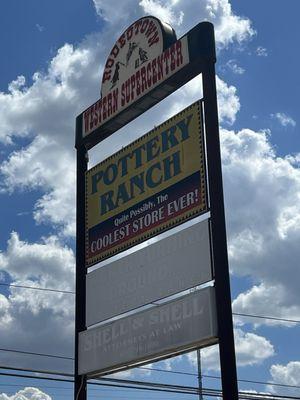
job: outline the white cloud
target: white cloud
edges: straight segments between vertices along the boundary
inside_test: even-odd
[[[274,114],[271,114],[271,117],[277,120],[283,127],[290,126],[294,127],[296,126],[296,122],[293,118],[286,114],[281,112],[278,112]]]
[[[260,285],[256,285],[244,293],[241,293],[233,302],[233,312],[263,316],[268,316],[285,319],[295,320],[299,319],[300,313],[300,304],[293,304],[290,299],[286,288],[279,284],[273,286],[263,281]],[[257,326],[264,324],[273,326],[278,325],[284,325],[290,327],[295,327],[295,322],[279,321],[269,319],[251,318],[240,317],[236,316],[235,318],[235,322],[240,325],[247,323],[253,323]]]
[[[2,185],[2,191],[7,191],[11,192],[15,190],[22,192],[22,190],[42,189],[45,193],[35,204],[33,215],[37,223],[49,222],[60,229],[65,235],[75,235],[75,163],[73,151],[67,151],[53,140],[41,136],[37,136],[28,147],[12,153],[9,157],[0,167],[0,171],[3,177]]]
[[[244,74],[245,70],[245,69],[238,65],[236,60],[232,59],[226,63],[226,67],[232,72],[235,74],[241,75]]]
[[[158,16],[161,20],[170,24],[173,26],[178,26],[182,24],[184,13],[183,11],[179,11],[177,16],[172,9],[172,5],[174,7],[175,2],[170,2],[168,3],[157,0],[142,0],[139,4],[143,9],[145,14]]]
[[[235,87],[227,84],[219,78],[217,76],[216,81],[217,86],[218,102],[219,116],[221,123],[224,122],[231,124],[235,123],[236,116],[240,108],[240,103],[239,99],[237,95],[237,91]]]
[[[118,32],[115,33],[120,34],[119,29],[123,25],[122,31],[127,25],[145,14],[151,14],[168,22],[173,24],[179,37],[199,22],[207,20],[215,24],[217,45],[223,47],[235,41],[240,43],[252,37],[255,33],[252,27],[249,19],[240,17],[234,14],[228,0],[207,0],[203,1],[197,0],[174,0],[170,1],[164,0],[125,0],[117,3],[118,13],[115,12],[116,3],[114,1],[100,0],[93,0],[97,13],[109,23],[113,25]]]
[[[267,49],[261,46],[259,46],[256,48],[256,52],[257,56],[265,57],[269,56],[268,55]]]
[[[57,288],[65,290],[74,290],[74,263],[75,261],[73,251],[67,247],[63,247],[54,236],[44,239],[39,243],[31,244],[20,240],[19,235],[13,231],[8,242],[7,251],[3,253],[0,262],[0,268],[5,270],[15,279],[30,279],[34,282],[41,284],[49,285],[49,287]],[[60,278],[58,281],[58,275]]]
[[[270,369],[270,373],[272,377],[271,383],[277,383],[285,385],[300,386],[300,361],[292,361],[285,365],[279,364],[272,365]],[[299,388],[288,388],[286,387],[282,388],[275,386],[269,385],[268,390],[273,394],[292,396],[299,396]]]
[[[280,295],[278,307],[282,306],[283,310],[278,312],[279,316],[287,313],[296,317],[295,313],[299,306],[298,286],[299,278],[299,250],[300,230],[299,226],[300,206],[300,176],[299,165],[293,157],[278,157],[271,145],[268,138],[268,132],[256,132],[245,129],[237,133],[230,131],[223,130],[221,135],[225,197],[229,242],[230,267],[234,274],[242,276],[252,276],[256,282],[264,283],[265,287],[272,288],[276,287]],[[265,315],[270,314],[268,303],[264,303],[262,298],[261,303],[258,307],[259,311]],[[246,296],[249,301],[254,295],[254,291]],[[249,310],[255,312],[254,305]],[[276,289],[268,289],[270,293]],[[247,312],[244,306],[242,311]]]
[[[1,310],[0,317],[1,324],[0,337],[2,347],[44,353],[73,356],[74,308],[74,296],[70,294],[20,288],[9,286],[9,295],[0,297]],[[40,288],[51,288],[59,290],[74,291],[74,254],[69,248],[61,246],[56,237],[49,237],[41,242],[32,244],[22,241],[17,234],[13,232],[7,246],[7,251],[3,253],[0,262],[0,268],[5,270],[9,276],[12,284]],[[2,364],[10,366],[24,366],[47,370],[56,369],[71,371],[72,362],[65,360],[58,360],[39,357],[27,356],[2,352],[1,357]]]
[[[33,387],[25,387],[24,389],[20,390],[15,394],[10,396],[4,393],[0,393],[0,400],[49,400],[53,399],[50,396],[38,389]]]
[[[37,23],[36,22],[36,27],[39,32],[43,32],[45,29],[45,27]]]
[[[234,329],[235,343],[235,347],[237,362],[237,366],[240,367],[258,365],[262,364],[266,360],[275,354],[273,345],[271,344],[269,340],[262,336],[249,332],[245,332],[240,329]],[[219,359],[219,347],[216,345],[201,350],[201,357],[202,367],[207,370],[220,370]],[[195,365],[197,364],[196,352],[192,352],[187,355],[189,361]]]
[[[35,205],[34,216],[37,222],[49,222],[59,228],[65,235],[74,235],[75,229],[75,153],[74,148],[75,116],[88,104],[99,97],[100,87],[99,63],[97,58],[102,48],[98,38],[93,36],[83,42],[81,46],[75,49],[70,45],[63,46],[52,60],[46,73],[42,74],[38,73],[34,74],[34,80],[31,86],[25,87],[25,78],[20,76],[9,85],[10,93],[0,93],[0,114],[1,122],[0,139],[5,143],[10,143],[17,136],[28,136],[33,141],[25,148],[12,152],[7,160],[2,163],[0,170],[2,177],[2,190],[11,191],[18,189],[30,189],[37,188],[43,190],[44,194]]]

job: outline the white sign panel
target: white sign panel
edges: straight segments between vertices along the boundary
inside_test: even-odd
[[[96,270],[87,275],[86,294],[86,316],[87,326],[91,325],[125,312],[206,282],[212,279],[208,220],[204,220],[172,235]]]
[[[216,312],[214,288],[208,287],[164,304],[114,321],[79,333],[79,375],[86,374],[92,376],[107,373],[127,367],[133,364],[146,362],[184,352],[194,348],[206,346],[217,342],[217,331]]]

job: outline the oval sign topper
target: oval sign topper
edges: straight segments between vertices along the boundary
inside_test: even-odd
[[[143,17],[128,27],[115,43],[105,63],[101,87],[101,98],[83,113],[83,127],[82,132],[84,137],[94,132],[104,124],[115,117],[126,109],[130,112],[135,112],[131,106],[165,81],[189,62],[187,37],[177,40],[175,31],[167,24],[154,17]],[[123,116],[124,121],[132,119],[129,115]],[[156,98],[160,97],[158,93]]]
[[[177,40],[175,32],[170,25],[163,23],[154,17],[144,17],[131,24],[117,41],[112,49],[106,62],[103,74],[101,92],[102,97],[106,96],[110,91],[116,89],[122,90],[122,83],[125,83],[129,78],[133,77],[136,71],[143,71],[139,69],[148,62],[156,59],[168,47]],[[149,68],[148,63],[147,68]]]

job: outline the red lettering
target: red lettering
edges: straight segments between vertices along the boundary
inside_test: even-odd
[[[94,121],[94,125],[97,126],[101,120],[101,115],[100,110],[101,110],[99,106],[100,100],[95,104],[95,110]]]
[[[176,66],[175,53],[176,49],[175,48],[175,44],[173,44],[170,49],[171,65],[171,71],[173,71],[174,70]]]
[[[178,40],[176,43],[177,59],[177,67],[181,65],[183,62],[182,48],[182,44],[181,40]]]
[[[149,19],[144,19],[143,24],[142,22],[141,33],[144,33],[147,28],[149,23]]]
[[[114,60],[112,58],[108,58],[105,65],[105,69],[107,69],[111,68],[114,64]]]
[[[123,107],[125,104],[125,84],[123,83],[121,87],[121,106]]]
[[[127,29],[126,34],[127,40],[130,40],[132,38],[133,34],[133,26],[131,26]]]
[[[103,117],[103,121],[105,121],[107,117],[107,110],[106,106],[107,100],[106,95],[102,100],[102,106],[103,114],[102,112]]]
[[[98,123],[99,125],[102,121],[102,100],[100,99],[97,103],[97,108],[99,112],[98,113]]]
[[[102,82],[103,83],[106,81],[111,79],[111,70],[107,71],[104,71],[103,75]]]
[[[131,101],[133,101],[135,96],[134,95],[134,91],[136,84],[135,79],[135,75],[132,75],[131,80],[130,78],[131,84]]]
[[[112,113],[112,96],[111,92],[110,92],[107,97],[107,110],[108,116],[109,118]]]
[[[147,80],[148,88],[150,88],[152,84],[152,76],[151,65],[150,61],[147,65]]]
[[[152,64],[152,79],[153,85],[157,82],[157,78],[156,65],[157,65],[156,63],[156,59],[153,59]]]
[[[153,44],[154,44],[158,42],[159,42],[159,38],[158,31],[156,31],[154,35],[151,37],[150,38],[148,41],[148,44],[150,48]]]
[[[115,45],[112,50],[111,52],[112,53],[110,54],[114,56],[115,59],[119,53],[119,47],[116,45]]]
[[[143,66],[141,69],[141,78],[142,90],[142,94],[147,88],[146,73],[146,68]]]
[[[169,72],[169,66],[170,52],[169,47],[168,50],[167,48],[163,54],[165,65],[165,70],[167,76]]]
[[[125,34],[123,33],[118,40],[118,44],[119,43],[121,48],[123,48],[123,47],[125,44],[126,43]]]
[[[156,27],[155,23],[152,21],[151,20],[147,30],[146,34],[145,34],[147,38],[153,33],[154,33],[157,28]]]
[[[118,110],[118,88],[116,88],[113,92],[113,113],[116,113]]]
[[[127,105],[130,101],[130,79],[128,79],[125,83],[125,98]]]
[[[140,27],[142,23],[142,22],[143,21],[139,20],[135,23],[134,27],[135,25],[135,34],[136,36],[139,32]]]
[[[141,92],[140,81],[140,73],[139,69],[136,73],[136,90],[137,96],[139,96]]]
[[[159,81],[164,78],[163,69],[163,53],[162,55],[157,57],[158,74],[158,79]]]

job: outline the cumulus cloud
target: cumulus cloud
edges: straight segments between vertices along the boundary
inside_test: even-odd
[[[274,348],[270,341],[264,337],[250,332],[245,332],[239,328],[234,330],[237,365],[239,367],[258,365],[262,364],[266,360],[275,354]],[[211,370],[220,370],[219,355],[219,346],[212,346],[201,350],[201,359],[204,369]],[[196,352],[192,352],[187,355],[188,359],[193,365],[197,364]]]
[[[236,133],[232,131],[223,130],[221,134],[225,197],[228,229],[230,266],[233,273],[240,276],[252,276],[254,280],[263,284],[240,296],[235,302],[235,311],[254,312],[256,303],[257,310],[264,315],[270,314],[269,304],[273,304],[274,300],[272,295],[277,289],[277,311],[273,310],[272,315],[287,315],[296,318],[299,311],[298,281],[299,273],[299,244],[300,235],[299,222],[300,208],[299,204],[300,192],[300,175],[299,166],[294,157],[278,157],[268,140],[269,132],[255,132],[247,129]]]
[[[45,29],[45,27],[37,23],[35,24],[37,25],[35,25],[37,29],[39,32],[43,32]]]
[[[282,112],[278,112],[274,114],[271,114],[271,117],[275,119],[284,127],[291,126],[291,127],[295,127],[296,126],[296,122],[293,118],[286,114]]]
[[[181,35],[198,23],[207,20],[211,22],[215,25],[217,43],[219,47],[225,47],[235,41],[240,43],[252,37],[255,33],[252,27],[249,19],[240,17],[234,14],[228,0],[208,0],[204,1],[194,0],[174,0],[170,1],[164,0],[125,0],[120,4],[118,1],[118,13],[115,12],[116,5],[114,1],[98,0],[93,0],[97,13],[109,23],[119,29],[120,24],[124,24],[124,29],[126,25],[125,21],[133,21],[139,18],[145,14],[151,14],[172,24],[176,30],[177,34]]]
[[[172,8],[173,8],[175,2],[167,3],[155,0],[142,0],[139,4],[143,9],[145,14],[158,16],[161,20],[166,22],[174,26],[178,26],[182,24],[184,15],[184,11],[179,11],[177,15],[175,13]]]
[[[2,178],[1,191],[12,191],[16,189],[40,189],[45,193],[35,205],[34,216],[38,223],[47,222],[59,228],[66,235],[74,235],[75,229],[75,155],[74,146],[75,116],[90,103],[97,99],[100,91],[99,61],[99,53],[102,49],[99,38],[93,37],[86,40],[76,49],[70,45],[64,45],[50,63],[47,73],[35,73],[32,85],[27,87],[24,77],[20,76],[10,84],[8,93],[0,93],[0,114],[1,120],[0,141],[10,143],[18,136],[27,136],[31,141],[28,146],[12,152],[0,167]]]
[[[244,74],[245,70],[245,69],[238,65],[236,60],[232,59],[228,61],[223,68],[224,69],[226,70],[227,69],[234,73],[235,74],[240,75]]]
[[[283,385],[300,386],[300,361],[291,361],[285,365],[279,364],[275,364],[270,367],[270,372],[272,379],[270,383],[278,383]],[[295,396],[299,396],[299,388],[288,388],[286,387],[282,388],[275,386],[269,385],[268,389],[272,394],[283,395]]]
[[[98,69],[100,64],[94,61],[100,50],[99,38],[94,38],[93,46],[86,40],[76,50],[71,44],[66,44],[59,49],[55,57],[51,60],[47,72],[36,72],[33,76],[33,81],[31,85],[26,86],[25,76],[20,76],[9,85],[7,93],[0,92],[0,113],[1,121],[0,142],[10,142],[15,136],[30,135],[41,135],[64,146],[73,147],[74,139],[74,119],[76,111],[80,112],[93,92],[90,87],[94,87],[94,80],[96,76],[100,82]]]
[[[256,52],[257,56],[263,57],[267,57],[268,55],[267,49],[261,46],[259,46],[256,48]]]
[[[264,281],[262,283],[254,286],[246,292],[239,294],[232,304],[234,312],[239,313],[249,314],[263,316],[269,316],[283,319],[286,321],[272,320],[273,319],[248,318],[235,316],[235,323],[241,325],[248,323],[253,323],[257,326],[263,324],[261,323],[273,326],[280,325],[284,325],[290,327],[295,327],[295,323],[291,322],[288,322],[288,320],[294,321],[299,319],[300,313],[300,304],[294,304],[289,298],[289,294],[286,287],[283,286],[279,283],[273,286]]]
[[[11,192],[16,190],[20,193],[25,190],[41,189],[46,193],[36,202],[33,213],[35,219],[37,223],[49,223],[58,228],[66,235],[75,235],[75,163],[74,156],[72,151],[67,151],[53,140],[38,135],[26,148],[11,153],[8,159],[1,164],[0,169],[3,179],[1,186],[2,192],[6,191]]]
[[[0,400],[51,400],[52,398],[48,395],[40,390],[36,388],[30,387],[25,387],[24,389],[20,390],[15,394],[10,396],[4,393],[0,393]]]
[[[74,312],[74,296],[69,294],[21,288],[10,286],[8,296],[0,295],[1,311],[0,315],[1,327],[0,336],[3,347],[50,354],[72,356],[73,352]],[[69,248],[62,246],[55,237],[46,238],[40,243],[30,243],[20,240],[19,235],[13,232],[8,242],[7,251],[3,253],[0,262],[0,268],[8,274],[9,280],[13,285],[37,288],[50,288],[65,291],[74,291],[74,254]],[[41,369],[57,369],[71,371],[72,362],[65,360],[57,360],[39,357],[32,357],[2,352],[1,359],[3,365],[30,367]]]

